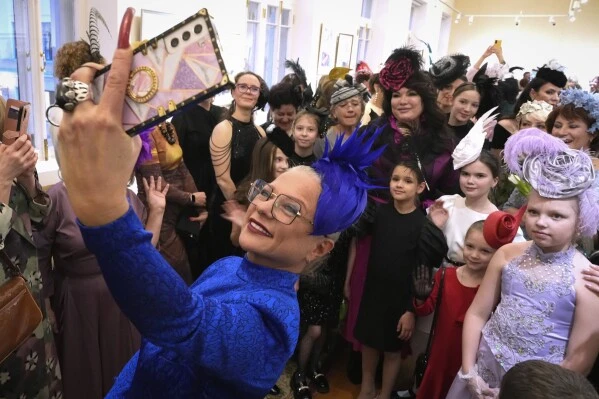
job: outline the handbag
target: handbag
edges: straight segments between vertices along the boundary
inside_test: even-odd
[[[42,321],[42,313],[31,293],[28,288],[25,280],[20,270],[11,260],[4,250],[0,250],[0,258],[4,266],[6,277],[11,276],[7,281],[0,286],[0,364],[15,350],[29,338],[33,332]]]
[[[445,268],[443,265],[438,294],[437,301],[435,305],[435,311],[431,328],[429,335],[427,344],[426,351],[418,356],[415,364],[414,375],[414,386],[416,389],[421,385],[428,364],[428,360],[430,355],[431,347],[435,329],[442,297],[444,282],[445,272]]]

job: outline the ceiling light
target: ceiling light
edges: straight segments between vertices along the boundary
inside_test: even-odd
[[[570,22],[574,22],[576,19],[577,18],[573,15],[571,16],[570,16],[569,20]]]
[[[472,24],[474,20],[474,16],[469,16],[468,21],[470,26],[471,24],[472,26]]]
[[[578,10],[581,6],[581,4],[579,0],[575,0],[572,5],[572,9],[574,10]]]

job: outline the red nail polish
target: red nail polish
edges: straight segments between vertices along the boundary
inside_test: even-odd
[[[135,9],[131,7],[128,7],[122,19],[119,31],[118,44],[118,49],[125,49],[129,48],[130,44],[129,39],[132,22],[135,13]]]

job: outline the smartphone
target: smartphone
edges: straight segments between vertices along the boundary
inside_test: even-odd
[[[2,139],[2,143],[6,145],[10,145],[22,135],[27,133],[29,119],[30,109],[31,108],[30,103],[12,99],[7,99],[6,104],[6,116],[4,122]]]
[[[202,9],[197,13],[159,35],[143,43],[134,49],[134,57],[124,104],[122,122],[126,132],[133,136],[162,122],[181,110],[232,87],[232,83],[221,55],[221,48],[215,28],[206,9]],[[100,98],[110,69],[109,65],[97,73],[94,83],[94,99]]]
[[[495,40],[494,45],[494,47],[499,48],[503,47],[502,46],[502,40]]]

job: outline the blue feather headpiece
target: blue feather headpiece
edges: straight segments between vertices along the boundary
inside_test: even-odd
[[[351,226],[360,217],[366,206],[368,189],[381,188],[372,184],[365,170],[384,152],[385,146],[372,151],[374,142],[381,132],[382,127],[375,131],[367,130],[360,135],[356,129],[344,143],[343,136],[339,134],[331,150],[326,140],[324,156],[311,166],[320,175],[322,190],[318,200],[314,221],[314,230],[312,235],[319,236],[340,232]]]
[[[589,127],[588,131],[592,134],[599,133],[599,93],[592,94],[583,90],[575,89],[568,89],[561,92],[560,99],[560,105],[572,104],[577,108],[583,108],[588,114],[590,118],[594,120],[594,123]]]

